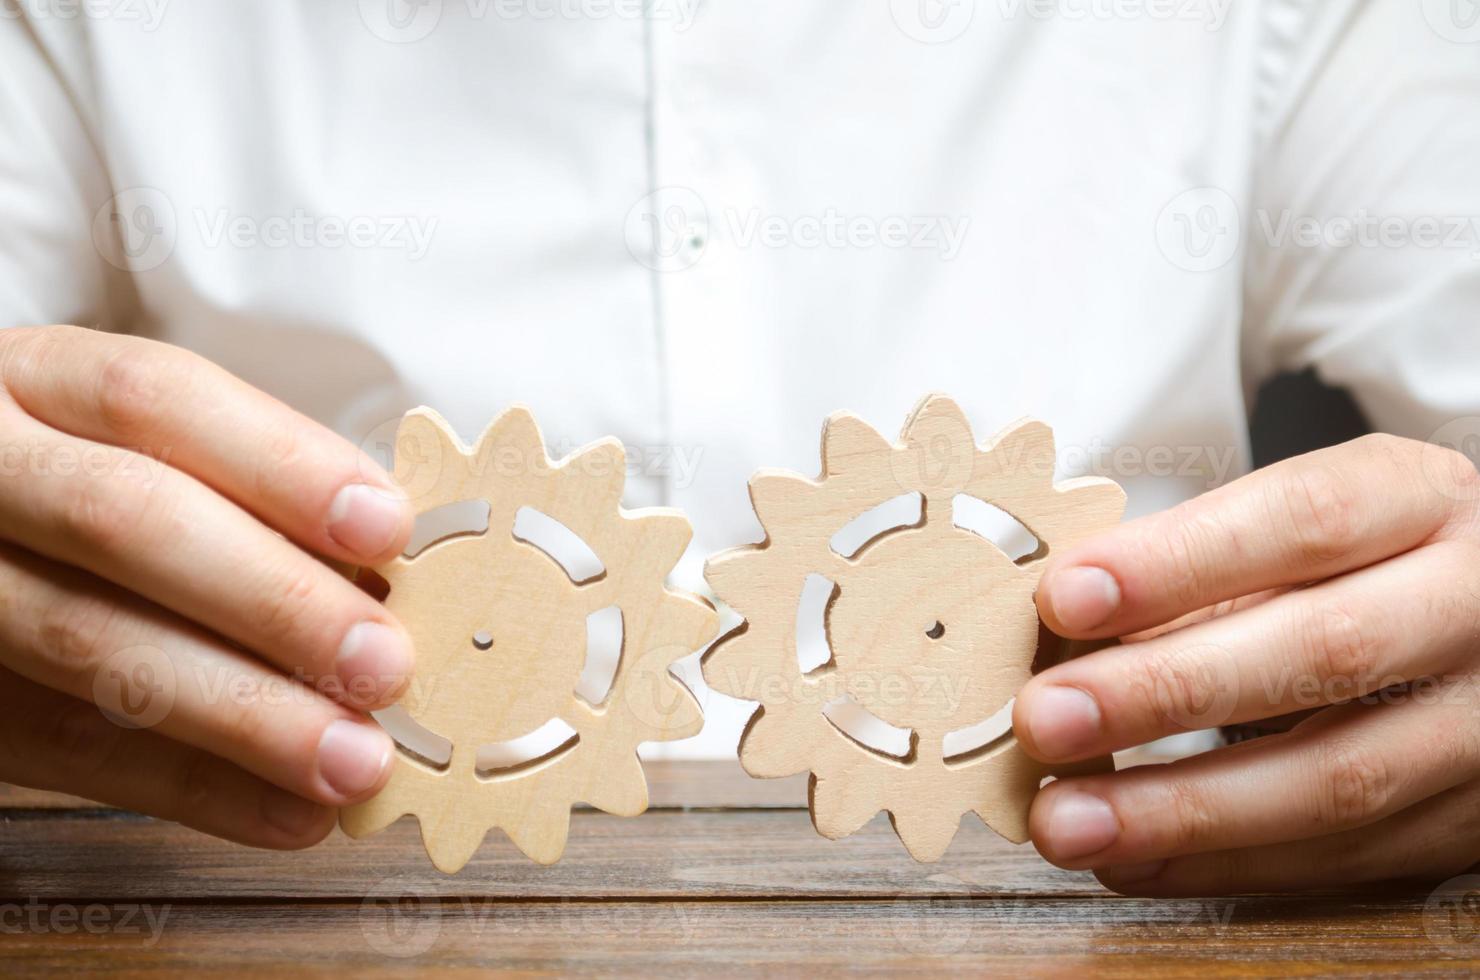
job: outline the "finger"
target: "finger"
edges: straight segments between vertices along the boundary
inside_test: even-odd
[[[1126,635],[1119,639],[1124,643],[1135,643],[1154,638],[1181,629],[1261,605],[1291,591],[1293,587],[1279,587],[1219,602],[1188,613],[1168,622]]]
[[[31,680],[123,714],[133,724],[153,728],[166,737],[223,758],[295,794],[332,806],[348,805],[373,795],[388,778],[394,744],[373,720],[342,707],[161,609],[84,573],[0,545],[0,594],[7,597],[6,615],[0,618],[0,655],[6,666]]]
[[[1388,436],[1374,436],[1279,463],[1169,510],[1129,522],[1050,558],[1036,597],[1041,616],[1056,634],[1074,637],[1119,636],[1146,629],[1218,602],[1270,588],[1302,584],[1343,573],[1403,552],[1435,538],[1468,507],[1430,482],[1432,462],[1421,458],[1426,445]],[[1453,458],[1474,470],[1457,452]]]
[[[193,475],[313,552],[357,563],[377,564],[399,554],[409,539],[414,518],[405,497],[379,465],[342,438],[196,354],[163,343],[71,327],[6,330],[0,340],[0,385],[25,411],[57,429],[82,438],[128,448]]]
[[[124,729],[109,721],[93,706],[48,689],[0,668],[0,780],[41,789],[69,793],[169,820],[226,839],[258,847],[295,850],[321,841],[334,826],[335,811],[295,796],[205,752],[176,743],[153,731]]]
[[[1070,869],[1130,864],[1207,851],[1252,847],[1318,836],[1362,826],[1480,775],[1480,762],[1473,753],[1475,694],[1470,680],[1456,680],[1400,704],[1352,704],[1326,709],[1292,730],[1165,765],[1141,766],[1111,775],[1055,780],[1033,800],[1029,830],[1040,852],[1053,863]]]
[[[75,460],[85,453],[107,464],[91,471],[38,467],[7,477],[0,499],[0,534],[34,553],[90,571],[243,645],[288,672],[357,707],[372,708],[392,703],[407,683],[414,662],[409,638],[380,603],[192,478],[168,467],[151,471],[130,460],[128,451],[62,435],[12,408],[0,405],[0,424],[35,458],[54,461]]]
[[[1045,762],[1068,761],[1107,754],[1173,734],[1256,720],[1358,698],[1373,691],[1444,672],[1472,653],[1474,624],[1480,616],[1480,563],[1472,546],[1446,540],[1304,590],[1294,591],[1247,609],[1137,643],[1111,648],[1044,671],[1024,686],[1014,705],[1014,730],[1026,751]]]
[[[1186,896],[1305,890],[1401,879],[1442,879],[1466,872],[1480,857],[1480,783],[1470,782],[1423,801],[1371,825],[1309,840],[1183,856],[1136,865],[1114,866],[1096,870],[1096,877],[1110,889],[1131,896]]]

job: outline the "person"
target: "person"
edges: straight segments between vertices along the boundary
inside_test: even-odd
[[[888,432],[923,393],[950,392],[984,432],[1030,413],[1055,427],[1064,474],[1101,473],[1128,489],[1132,521],[1049,558],[1036,601],[1045,624],[1066,637],[1128,641],[1039,673],[1014,701],[1014,733],[1041,760],[1080,760],[1178,732],[1320,709],[1291,730],[1172,763],[1054,781],[1033,803],[1032,833],[1045,858],[1134,894],[1236,892],[1456,874],[1480,859],[1480,476],[1480,182],[1480,27],[1461,4],[1334,0],[812,3],[363,0],[358,4],[6,0],[0,20],[0,325],[0,539],[0,779],[115,803],[253,846],[303,847],[327,834],[337,807],[368,798],[386,779],[393,743],[364,713],[396,702],[415,666],[405,627],[330,564],[375,565],[404,549],[413,510],[381,467],[396,417],[426,402],[469,438],[509,402],[530,404],[555,449],[615,434],[628,445],[627,503],[681,506],[699,531],[675,578],[696,588],[704,555],[758,537],[745,480],[760,465],[816,472],[816,425],[846,407]],[[1380,434],[1251,472],[1245,422],[1253,390],[1275,371],[1310,369],[1352,392]],[[713,697],[696,752],[729,755],[745,707]]]

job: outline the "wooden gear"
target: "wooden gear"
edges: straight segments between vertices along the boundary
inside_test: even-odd
[[[502,827],[521,851],[539,863],[556,862],[566,846],[571,805],[580,801],[616,815],[637,815],[647,807],[647,786],[637,754],[638,743],[691,737],[703,726],[699,704],[668,669],[674,661],[699,649],[717,633],[717,615],[703,599],[665,589],[663,581],[691,539],[691,525],[673,509],[621,510],[626,458],[620,441],[609,438],[584,447],[558,463],[552,462],[529,411],[516,406],[497,418],[470,449],[437,413],[423,407],[406,414],[396,435],[395,474],[420,515],[447,504],[482,498],[490,505],[487,531],[446,537],[410,559],[400,556],[378,570],[390,584],[386,605],[410,631],[417,653],[417,674],[402,703],[421,725],[452,742],[451,761],[441,769],[401,749],[388,785],[375,798],[341,812],[341,826],[353,838],[377,832],[407,813],[417,815],[427,852],[438,869],[452,874],[465,866],[490,827]],[[580,537],[603,563],[603,573],[578,585],[550,555],[512,534],[515,515],[524,507],[544,512]],[[585,653],[587,615],[615,604],[622,612],[622,650],[611,688],[600,704],[591,704],[575,693]],[[479,745],[516,739],[537,730],[552,718],[560,718],[576,732],[562,747],[527,765],[485,776],[475,771]]]
[[[781,777],[810,770],[810,811],[817,831],[832,840],[850,835],[884,808],[908,851],[919,861],[935,861],[947,850],[964,812],[974,811],[999,834],[1019,844],[1028,838],[1027,810],[1043,779],[1049,774],[1105,770],[1110,760],[1053,770],[1029,757],[1008,733],[971,752],[945,759],[944,735],[983,721],[1007,704],[1029,678],[1041,625],[1032,599],[1048,553],[1119,522],[1126,498],[1114,481],[1090,477],[1053,484],[1055,453],[1051,431],[1040,422],[1020,421],[980,450],[957,403],[935,394],[915,407],[896,446],[851,413],[829,417],[822,436],[823,473],[814,481],[786,471],[760,470],[749,483],[751,501],[767,535],[762,543],[725,552],[709,560],[705,575],[718,596],[747,620],[706,654],[703,673],[714,690],[761,704],[742,737],[740,759],[753,777]],[[959,493],[979,498],[1012,515],[1039,540],[1039,551],[1016,562],[984,537],[953,524],[953,500]],[[836,585],[824,619],[832,660],[803,675],[797,659],[796,623],[803,584],[810,573],[821,574]],[[846,559],[829,545],[835,532],[873,507],[911,491],[921,494],[921,522],[881,533]],[[855,740],[826,718],[821,707],[845,695],[893,727],[911,729],[911,752],[897,759]]]

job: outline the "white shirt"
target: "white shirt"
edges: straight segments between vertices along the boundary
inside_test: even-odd
[[[833,410],[854,409],[891,437],[921,394],[943,390],[963,403],[981,440],[1023,414],[1055,427],[1064,473],[1103,472],[1127,487],[1133,515],[1170,505],[1246,471],[1248,395],[1273,370],[1314,365],[1328,382],[1349,386],[1377,427],[1422,438],[1480,413],[1480,15],[1473,0],[656,0],[646,20],[637,0],[88,1],[4,0],[0,20],[0,325],[70,321],[138,332],[192,348],[373,449],[403,410],[425,402],[471,438],[509,402],[530,404],[557,450],[614,433],[631,447],[627,504],[683,507],[698,532],[677,579],[696,588],[703,555],[760,537],[745,481],[761,465],[817,473],[819,424]],[[704,698],[712,724],[680,753],[725,753],[746,711],[722,698]]]

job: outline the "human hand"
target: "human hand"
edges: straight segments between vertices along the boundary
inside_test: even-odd
[[[401,552],[414,516],[388,476],[350,444],[200,357],[165,344],[68,327],[0,329],[0,774],[4,781],[75,794],[166,818],[224,838],[265,847],[306,847],[329,833],[337,807],[372,796],[388,776],[393,743],[364,712],[398,698],[413,668],[410,640],[386,609],[315,556],[371,565]]]
[[[1132,521],[1049,559],[1037,597],[1041,617],[1054,632],[1073,638],[1125,637],[1126,642],[1046,670],[1024,687],[1014,704],[1014,730],[1026,751],[1044,761],[1065,762],[1125,749],[1166,735],[1322,708],[1292,729],[1171,763],[1052,782],[1035,799],[1029,824],[1036,846],[1049,861],[1069,869],[1093,869],[1103,884],[1127,895],[1180,895],[1299,889],[1404,877],[1443,878],[1462,872],[1480,860],[1480,479],[1474,463],[1459,452],[1389,436],[1373,436],[1282,462],[1160,514]]]

